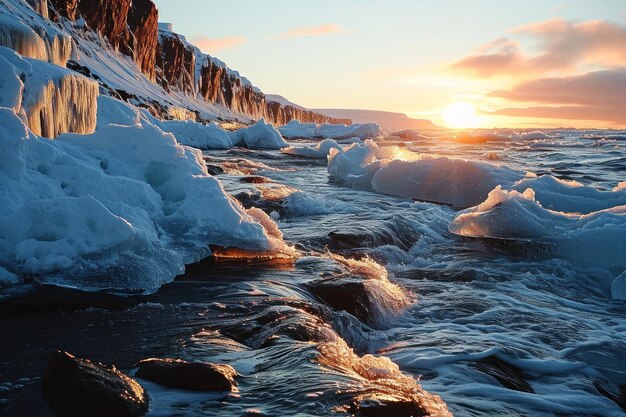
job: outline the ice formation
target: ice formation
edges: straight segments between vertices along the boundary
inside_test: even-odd
[[[617,186],[611,191],[602,191],[590,186],[586,186],[576,181],[562,180],[550,175],[545,175],[535,178],[524,178],[516,183],[511,189],[521,192],[531,187],[534,192],[536,200],[546,209],[564,212],[586,214],[605,209],[626,204],[626,188]]]
[[[93,132],[96,126],[96,99],[98,95],[98,86],[96,82],[74,72],[43,61],[29,58],[23,58],[12,50],[5,47],[0,47],[0,82],[2,89],[0,96],[0,105],[12,108],[28,120],[29,127],[35,134],[51,138],[65,132],[88,133]]]
[[[463,236],[484,238],[527,239],[544,242],[554,246],[556,253],[583,265],[621,269],[626,269],[626,205],[616,206],[583,215],[553,211],[543,208],[535,198],[535,193],[532,188],[528,188],[522,193],[514,190],[507,191],[498,186],[490,193],[485,201],[478,205],[458,213],[449,226],[450,232]]]
[[[273,125],[266,123],[264,119],[261,119],[251,126],[230,132],[232,143],[237,146],[244,146],[251,149],[279,149],[288,147],[287,143],[283,138],[280,133]]]
[[[5,46],[17,51],[23,56],[51,62],[60,66],[65,66],[72,52],[72,38],[45,19],[48,9],[40,5],[42,16],[23,0],[3,0],[3,6],[5,13],[0,14],[0,45]]]
[[[373,138],[381,135],[381,131],[378,125],[372,123],[344,125],[338,124],[321,124],[317,125],[313,123],[302,123],[297,120],[292,120],[285,125],[278,128],[281,134],[287,138],[315,138],[338,139],[346,139],[356,137],[363,139]]]
[[[328,161],[328,172],[335,180],[354,188],[371,190],[386,194],[451,205],[457,207],[464,208],[480,203],[495,186],[502,185],[510,186],[527,175],[523,172],[480,162],[469,161],[441,156],[419,154],[395,147],[379,147],[375,142],[368,140],[363,144],[353,144],[342,153],[331,149]]]
[[[343,148],[335,141],[331,139],[325,139],[316,145],[311,147],[291,147],[287,148],[282,151],[283,153],[315,159],[326,159],[331,149],[337,149],[338,152],[343,152]]]
[[[0,280],[7,282],[24,275],[37,276],[47,281],[90,288],[110,288],[152,290],[181,272],[185,264],[209,255],[209,244],[253,250],[290,251],[275,234],[266,218],[264,227],[223,191],[219,182],[208,174],[199,151],[177,144],[173,136],[152,125],[121,126],[109,124],[90,135],[63,134],[54,140],[41,138],[32,133],[11,108],[1,108],[0,116],[0,197],[4,203],[0,208]]]

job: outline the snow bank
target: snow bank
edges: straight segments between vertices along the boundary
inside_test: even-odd
[[[230,135],[223,129],[215,123],[212,122],[206,125],[189,120],[168,120],[162,121],[154,117],[146,110],[142,108],[142,115],[143,119],[158,127],[165,132],[173,133],[179,143],[201,149],[230,149],[233,145]]]
[[[354,188],[371,190],[386,194],[451,205],[463,208],[477,204],[484,200],[492,189],[500,184],[510,186],[525,176],[523,172],[484,163],[437,156],[418,154],[396,147],[380,147],[374,142],[369,140],[362,144],[353,144],[342,153],[334,150],[329,151],[328,172],[337,181]]]
[[[44,281],[89,288],[107,288],[152,290],[182,272],[185,264],[209,255],[209,244],[253,250],[290,251],[279,239],[271,235],[224,192],[219,182],[208,174],[199,151],[177,144],[174,137],[153,126],[131,126],[105,125],[92,135],[65,134],[52,141],[32,134],[12,109],[2,108],[0,112],[0,204],[0,279],[4,282],[26,275],[40,277]]]
[[[2,91],[0,98],[0,105],[12,108],[28,120],[29,127],[36,134],[51,138],[65,132],[86,133],[92,133],[96,126],[96,116],[98,89],[98,83],[74,72],[43,61],[22,57],[11,49],[0,47],[0,84]]]
[[[316,138],[339,139],[346,139],[356,137],[363,139],[373,138],[381,135],[380,127],[374,123],[345,125],[341,124],[321,124],[317,125],[313,123],[302,123],[297,120],[292,120],[285,125],[278,128],[281,134],[287,138]]]
[[[458,213],[449,226],[450,232],[467,237],[518,239],[532,239],[553,244],[557,253],[575,262],[590,266],[626,269],[626,205],[619,206],[583,215],[551,211],[541,206],[535,198],[535,192],[530,187],[522,193],[515,191],[507,191],[498,186],[490,193],[485,201],[478,205]]]
[[[259,119],[254,125],[231,132],[229,132],[232,143],[237,146],[244,146],[250,149],[279,149],[288,147],[287,143],[283,138],[280,133],[273,125],[266,123],[264,119]]]
[[[335,149],[339,152],[343,152],[343,148],[335,141],[331,139],[326,139],[316,145],[311,147],[291,147],[287,148],[282,151],[283,153],[315,159],[326,159],[328,154],[331,149]]]

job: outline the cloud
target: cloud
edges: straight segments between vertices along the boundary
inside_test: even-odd
[[[558,18],[543,22],[522,26],[510,32],[510,37],[500,38],[478,49],[475,53],[452,64],[451,69],[482,77],[489,77],[499,75],[514,76],[550,73],[556,71],[574,70],[582,66],[594,65],[609,68],[622,65],[626,62],[626,25],[598,20],[575,23]],[[538,52],[533,55],[526,54],[519,41],[510,38],[529,38],[536,44]]]
[[[215,38],[210,38],[206,36],[202,35],[195,35],[190,38],[190,42],[206,53],[212,53],[221,50],[233,47],[247,43],[247,38],[237,36],[233,37]]]
[[[314,37],[327,35],[337,33],[345,32],[344,28],[337,24],[325,24],[320,26],[306,27],[293,29],[279,34],[273,38],[280,39],[288,39],[304,37]]]
[[[493,91],[490,96],[501,98],[517,103],[533,104],[529,107],[513,107],[497,110],[491,114],[514,116],[590,120],[604,121],[620,125],[626,125],[626,68],[613,69],[591,72],[581,75],[559,78],[542,78],[523,82],[508,90]]]

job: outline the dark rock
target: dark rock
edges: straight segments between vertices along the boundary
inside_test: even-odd
[[[62,417],[82,417],[86,416],[95,417],[134,417],[141,416],[147,412],[149,403],[147,394],[141,386],[134,380],[113,367],[109,368],[101,364],[94,363],[88,360],[76,358],[67,352],[56,351],[51,357],[42,379],[43,396],[55,412]]]
[[[195,93],[196,89],[195,80],[195,71],[196,63],[194,50],[183,42],[179,35],[165,31],[159,31],[156,60],[156,65],[159,69],[160,79],[157,80],[167,89],[174,88],[191,95]]]
[[[166,359],[151,358],[140,361],[137,365],[138,369],[136,375],[137,377],[158,383],[167,387],[190,390],[207,391],[232,391],[236,385],[235,377],[238,376],[236,372],[230,365],[215,364],[203,362],[189,362],[177,359],[164,358]]]
[[[224,172],[225,172],[223,168],[217,165],[206,164],[208,173],[214,176],[224,174]]]
[[[368,290],[364,282],[363,278],[348,276],[347,277],[331,278],[318,280],[311,282],[306,285],[310,292],[325,303],[334,309],[339,311],[343,310],[351,314],[364,322],[371,323],[373,319],[371,312],[372,308],[372,301]]]
[[[430,414],[428,410],[416,402],[410,399],[364,399],[353,407],[360,417],[412,417],[429,416]]]
[[[256,183],[254,184],[261,183],[270,183],[272,182],[269,178],[261,176],[244,176],[246,177],[241,177],[239,180],[244,183]]]
[[[68,313],[93,307],[111,310],[123,310],[138,304],[139,300],[132,298],[97,292],[87,292],[74,289],[46,285],[38,287],[32,292],[11,298],[5,299],[0,302],[0,317],[6,317],[24,314],[30,314],[39,312],[60,311]]]
[[[480,371],[495,378],[501,385],[512,390],[530,393],[534,393],[533,389],[526,380],[522,371],[518,368],[506,362],[494,355],[478,360],[473,366]]]

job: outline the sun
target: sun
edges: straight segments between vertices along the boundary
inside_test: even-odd
[[[444,109],[442,113],[443,118],[448,127],[453,128],[471,128],[478,127],[480,123],[479,117],[476,114],[476,110],[473,104],[462,102],[454,102]]]

